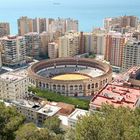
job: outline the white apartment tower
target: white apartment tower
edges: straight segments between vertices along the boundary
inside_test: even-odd
[[[79,38],[80,34],[76,32],[70,32],[65,35],[59,38],[59,46],[58,44],[59,57],[72,57],[78,54],[79,52],[79,45],[80,43]]]
[[[2,59],[4,64],[6,65],[10,65],[12,66],[17,65],[21,65],[26,63],[26,51],[25,38],[21,36],[6,36],[8,37],[3,37],[1,40],[3,48],[3,52]]]
[[[125,46],[123,50],[122,69],[124,71],[134,66],[136,66],[140,65],[140,42],[138,41],[130,40],[132,41],[128,41]]]
[[[5,22],[1,22],[0,25],[0,37],[6,36],[10,34],[10,27],[9,23]]]
[[[28,87],[29,83],[27,75],[27,74],[24,70],[22,71],[10,72],[2,74],[1,76],[0,74],[0,99],[13,100],[22,99],[26,97],[27,95],[28,97]]]
[[[53,59],[58,57],[58,44],[54,42],[50,42],[52,43],[48,43],[48,55],[50,59]]]
[[[36,32],[32,32],[25,34],[25,36],[26,48],[27,46],[26,50],[27,48],[27,56],[29,56],[35,58],[39,58],[41,47],[41,42],[40,35]]]

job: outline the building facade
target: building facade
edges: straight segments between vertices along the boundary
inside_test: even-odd
[[[129,40],[129,42],[128,40],[124,48],[123,49],[122,65],[122,70],[124,71],[134,66],[139,66],[140,64],[140,42],[138,41],[133,40]]]
[[[107,64],[102,62],[90,59],[78,58],[64,58],[66,59],[60,58],[56,58],[58,59],[51,59],[48,61],[45,60],[40,62],[33,65],[28,69],[29,77],[30,84],[43,90],[48,89],[48,90],[56,92],[66,96],[86,96],[94,94],[105,86],[105,84],[106,84],[112,80],[112,71],[111,67]],[[70,74],[69,78],[55,78],[55,76],[63,75],[65,76],[66,74]],[[91,73],[93,73],[93,78],[91,75],[87,75]],[[82,70],[88,73],[82,73],[82,71],[81,70]],[[80,78],[76,79],[77,75],[79,77],[80,75]],[[71,75],[71,74],[74,74],[75,75]],[[98,72],[99,69],[99,74]]]
[[[27,73],[24,71],[14,71],[16,72],[11,72],[5,73],[1,75],[0,76],[0,99],[11,100],[23,99],[24,98],[27,96],[28,96],[28,90],[29,80],[27,76]]]
[[[41,50],[41,40],[39,34],[35,32],[31,32],[24,35],[25,36],[26,48],[27,52],[27,56],[29,56],[35,58],[39,58]]]
[[[125,45],[126,39],[121,33],[111,32],[107,34],[106,38],[106,42],[105,55],[105,60],[109,61],[111,65],[121,67],[122,65],[122,61],[123,49]]]
[[[73,127],[75,127],[78,120],[81,119],[82,119],[82,117],[89,114],[89,112],[85,110],[79,109],[74,109],[76,110],[72,112],[68,117],[68,126]]]
[[[68,33],[67,33],[63,36],[59,38],[58,47],[59,57],[72,57],[78,54],[79,54],[79,50],[80,42],[79,33],[75,32],[70,32]]]
[[[26,51],[25,38],[20,36],[9,36],[1,38],[2,48],[3,48],[2,53],[2,60],[3,64],[11,66],[18,65],[22,65],[26,63]]]
[[[29,32],[33,32],[33,20],[32,19],[25,16],[26,17],[21,17],[17,20],[18,24],[18,35],[22,36],[28,33]]]
[[[58,44],[54,42],[50,42],[52,43],[48,43],[48,57],[51,59],[57,58],[58,56]]]
[[[9,23],[5,22],[1,22],[0,25],[0,37],[6,36],[10,34],[10,27]]]

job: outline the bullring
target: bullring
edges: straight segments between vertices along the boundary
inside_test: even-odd
[[[104,86],[112,80],[112,71],[111,67],[107,64],[93,59],[79,58],[56,58],[58,59],[53,59],[45,60],[38,62],[34,64],[28,68],[29,80],[31,84],[32,85],[37,87],[41,89],[45,89],[56,92],[63,95],[70,96],[86,96],[94,94],[104,87]]]

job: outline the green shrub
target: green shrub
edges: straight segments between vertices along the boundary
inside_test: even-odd
[[[72,97],[65,96],[61,95],[58,93],[53,92],[51,91],[38,89],[38,88],[31,87],[30,86],[29,91],[33,91],[31,92],[36,93],[36,95],[42,98],[44,98],[48,100],[49,101],[62,102],[70,104],[75,105],[75,107],[88,110],[89,106],[89,100],[80,99]]]

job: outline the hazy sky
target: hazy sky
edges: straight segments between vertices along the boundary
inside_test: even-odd
[[[140,0],[0,0],[0,8],[21,8],[32,7],[33,9],[33,6],[40,6],[46,4],[47,6],[47,3],[59,2],[65,5],[72,5],[74,6],[76,2],[76,4],[77,6],[77,3],[80,3],[80,5],[85,4],[83,5],[96,4],[105,5],[111,3],[111,5],[113,4],[117,6],[118,5],[126,5],[124,4],[131,5],[140,5]]]

